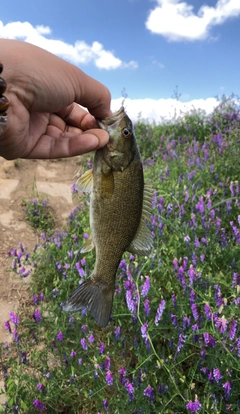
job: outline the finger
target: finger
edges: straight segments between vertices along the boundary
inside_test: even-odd
[[[75,88],[75,97],[74,101],[78,103],[87,108],[92,115],[97,118],[105,118],[111,116],[112,112],[110,108],[111,100],[111,96],[110,92],[107,87],[102,84],[93,78],[89,76],[83,72],[78,68],[72,65],[72,76],[75,80],[74,86]]]
[[[96,121],[95,117],[90,114],[84,109],[82,107],[75,103],[73,103],[57,113],[56,115],[58,115],[66,124],[74,126],[79,128],[83,130],[98,128],[98,125]]]
[[[83,154],[102,147],[108,142],[108,134],[103,130],[99,129],[95,129],[89,130],[79,134],[74,134],[71,130],[67,132],[62,136],[56,137],[57,132],[57,128],[53,126],[49,126],[46,135],[42,135],[35,146],[32,150],[25,158],[36,159],[40,158],[45,159],[62,158],[75,156]]]

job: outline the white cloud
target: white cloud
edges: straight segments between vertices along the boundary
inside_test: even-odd
[[[33,26],[28,22],[12,22],[5,25],[0,21],[0,37],[12,39],[20,39],[40,47],[65,59],[75,64],[85,64],[92,63],[100,69],[105,69],[107,70],[121,68],[135,68],[138,66],[136,61],[124,62],[115,56],[112,51],[105,50],[102,44],[96,41],[90,45],[81,40],[77,40],[73,45],[60,40],[48,38],[44,35],[51,35],[51,29],[47,26]]]
[[[209,35],[211,28],[216,25],[223,24],[228,18],[237,17],[240,15],[240,0],[218,0],[215,7],[211,7],[206,5],[201,6],[197,14],[194,14],[192,5],[180,0],[156,0],[158,4],[155,9],[151,10],[145,24],[147,28],[153,33],[160,34],[170,41],[180,41],[184,40],[191,41],[206,39]]]
[[[139,118],[145,120],[149,121],[150,123],[154,122],[158,124],[163,122],[165,120],[172,120],[177,117],[182,116],[190,111],[199,109],[205,111],[207,115],[213,111],[213,110],[219,103],[216,98],[201,99],[193,100],[185,103],[174,99],[161,99],[157,100],[151,99],[132,99],[126,98],[124,101],[124,106],[129,116],[135,123]],[[118,110],[121,106],[123,102],[123,97],[116,99],[112,99],[111,109],[114,111]]]

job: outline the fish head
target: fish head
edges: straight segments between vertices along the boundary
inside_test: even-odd
[[[136,158],[140,159],[140,156],[134,131],[134,127],[132,122],[126,113],[123,106],[110,117],[100,120],[98,118],[97,122],[100,128],[106,130],[109,134],[109,141],[107,145],[103,148],[102,153],[105,161],[109,167],[113,170],[122,170],[126,169],[131,162]]]

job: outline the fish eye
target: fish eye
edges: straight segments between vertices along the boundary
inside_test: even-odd
[[[127,138],[130,137],[132,135],[132,131],[129,129],[125,127],[124,129],[123,127],[122,133],[126,139]]]

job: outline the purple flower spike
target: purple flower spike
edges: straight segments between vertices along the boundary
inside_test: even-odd
[[[105,370],[109,370],[110,369],[111,361],[110,357],[108,355],[105,360],[104,366]]]
[[[120,326],[116,328],[115,331],[115,337],[116,341],[119,341],[121,332],[121,327]]]
[[[33,315],[33,319],[37,322],[35,323],[39,323],[41,320],[41,314],[39,310],[37,309],[36,309]]]
[[[64,338],[63,339],[63,334],[60,330],[56,336],[56,339],[61,342],[62,342]]]
[[[154,323],[155,323],[155,324],[157,327],[160,320],[162,317],[163,312],[165,308],[166,303],[165,300],[161,300],[161,301],[157,310],[157,311]]]
[[[127,382],[125,386],[126,390],[127,391],[131,401],[132,400],[134,399],[134,392],[135,390],[132,384],[128,381]]]
[[[237,327],[237,323],[236,320],[233,319],[231,324],[229,332],[229,336],[230,340],[233,340],[236,334]]]
[[[151,388],[150,384],[145,390],[144,388],[144,396],[148,397],[150,402],[152,402],[154,398],[154,390],[152,386]]]
[[[10,313],[10,318],[13,324],[16,326],[19,324],[19,318],[12,310]]]
[[[86,342],[85,338],[82,338],[80,341],[81,345],[84,350],[87,350],[88,348],[87,342]]]
[[[196,304],[192,304],[191,308],[192,310],[193,316],[196,322],[199,318],[199,314],[198,313],[197,306]]]
[[[106,374],[106,378],[105,376],[106,381],[109,386],[113,385],[113,378],[112,373],[109,369]]]
[[[220,333],[224,333],[225,332],[227,328],[228,322],[226,319],[224,315],[221,318],[219,317],[216,318],[215,327],[219,329]]]
[[[146,297],[149,291],[150,287],[150,278],[151,277],[147,276],[145,281],[143,285],[142,286],[141,295],[144,297]]]
[[[151,310],[150,306],[150,302],[149,299],[146,299],[144,303],[144,312],[146,316],[148,316]]]
[[[39,410],[43,410],[46,409],[46,406],[39,400],[37,399],[33,401],[33,405]]]
[[[184,344],[186,339],[186,335],[184,335],[181,333],[180,332],[177,348],[177,354],[179,353],[182,348]]]
[[[11,327],[9,321],[6,321],[4,324],[7,331],[10,333],[12,332]]]
[[[227,382],[223,384],[224,392],[225,390],[225,395],[226,399],[228,399],[230,395],[231,391],[231,383],[229,382]]]
[[[100,355],[104,354],[105,348],[104,344],[105,343],[101,342],[99,347]]]
[[[191,414],[196,414],[201,408],[201,404],[198,400],[196,395],[195,397],[195,401],[194,402],[190,401],[188,402],[186,406],[187,410],[189,410]]]
[[[219,382],[222,377],[220,370],[218,368],[214,368],[216,369],[213,369],[213,376],[216,382],[219,383]]]
[[[70,357],[73,358],[76,356],[76,353],[73,349],[70,354]]]

